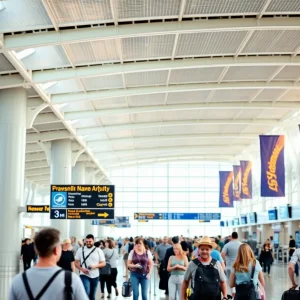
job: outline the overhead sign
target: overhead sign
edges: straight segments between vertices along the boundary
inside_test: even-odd
[[[50,211],[50,206],[48,205],[27,205],[27,213],[49,213]]]
[[[219,213],[134,213],[134,219],[139,220],[199,220],[206,221],[217,220],[221,220],[221,214]]]
[[[252,199],[252,162],[250,161],[240,161],[241,171],[241,198],[244,199]]]
[[[219,207],[225,208],[226,207],[233,207],[233,171],[219,171]]]
[[[129,222],[129,217],[115,217],[115,219],[113,220],[93,220],[91,221],[91,225],[111,225],[115,224],[117,225],[124,224],[128,224]]]
[[[114,210],[115,200],[114,185],[51,185],[50,190],[50,195],[51,199],[50,206],[50,218],[53,219],[114,219]]]
[[[119,224],[117,225],[116,223],[115,227],[118,228],[131,228],[131,224]]]

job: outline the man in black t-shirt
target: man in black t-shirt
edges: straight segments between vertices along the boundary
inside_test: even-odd
[[[292,235],[290,236],[289,247],[289,260],[290,260],[293,254],[296,249],[296,243]]]

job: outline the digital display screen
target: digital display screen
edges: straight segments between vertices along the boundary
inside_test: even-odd
[[[247,216],[248,215],[242,215],[241,218],[241,224],[244,225],[248,223]]]
[[[254,213],[249,213],[249,222],[253,224],[257,223],[257,216],[256,212],[252,212]]]
[[[270,209],[272,210],[268,210],[268,216],[270,221],[275,220],[277,220],[278,216],[277,215],[277,209]]]

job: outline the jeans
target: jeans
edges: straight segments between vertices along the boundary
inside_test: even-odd
[[[141,285],[142,299],[143,300],[148,300],[148,295],[149,279],[145,278],[147,274],[142,274],[135,272],[131,272],[130,275],[130,280],[132,285],[133,293],[133,300],[138,300],[139,298],[139,285]]]
[[[169,300],[180,300],[180,296],[182,283],[184,278],[184,275],[171,275],[168,282],[169,294]]]
[[[263,270],[265,274],[267,270],[268,274],[270,274],[271,265],[269,264],[265,264],[264,262],[264,265]]]
[[[86,292],[90,300],[95,300],[95,296],[97,287],[99,281],[99,277],[94,278],[90,278],[90,277],[84,275],[80,275],[80,277]]]

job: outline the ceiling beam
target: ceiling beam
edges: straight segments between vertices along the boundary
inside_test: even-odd
[[[229,67],[233,66],[237,67],[258,66],[300,66],[300,57],[280,56],[259,56],[255,57],[249,56],[251,57],[225,57],[203,58],[176,60],[150,61],[148,62],[135,62],[123,64],[113,64],[81,67],[77,68],[72,68],[37,71],[33,71],[32,77],[33,83],[43,83],[63,80],[72,79],[78,79],[99,76],[107,76],[139,72],[162,71],[169,70],[201,68],[224,67]]]
[[[44,152],[44,151],[40,146],[39,144],[35,143],[29,143],[31,144],[26,144],[26,148],[25,153],[31,153],[40,152]],[[46,146],[49,147],[49,145]]]
[[[42,114],[39,114],[35,119],[33,124],[36,125],[47,124],[52,123],[61,122],[61,120],[59,120],[55,114],[51,113],[46,113]]]
[[[39,161],[34,161],[26,162],[25,165],[25,171],[34,169],[47,168],[48,166],[48,164],[45,156],[45,160]]]
[[[161,86],[141,87],[122,89],[117,89],[97,91],[93,91],[84,93],[83,92],[68,94],[59,94],[51,96],[51,102],[54,104],[59,104],[86,101],[106,99],[118,97],[126,97],[131,96],[155,94],[177,92],[207,91],[214,90],[232,90],[255,89],[300,89],[300,83],[287,82],[283,81],[265,83],[267,82],[237,82],[215,83],[208,84],[208,83],[189,84],[185,84],[166,86]]]
[[[27,48],[33,48],[45,46],[51,46],[75,43],[87,42],[112,39],[160,35],[194,33],[204,32],[237,31],[262,30],[300,30],[299,18],[267,18],[258,20],[254,19],[242,18],[244,19],[222,19],[204,20],[177,22],[165,22],[157,23],[135,24],[130,25],[98,27],[55,31],[10,35],[4,36],[3,46],[3,50],[15,50]]]
[[[107,116],[116,116],[132,114],[144,113],[172,111],[198,110],[210,110],[221,109],[225,110],[240,109],[253,109],[257,110],[264,109],[268,110],[281,109],[300,109],[300,102],[278,102],[274,103],[270,102],[259,102],[255,103],[239,102],[223,102],[219,103],[215,102],[209,103],[178,105],[168,105],[150,106],[136,107],[116,109],[106,109],[95,111],[87,111],[79,112],[65,113],[66,120],[72,120],[92,118]]]
[[[44,152],[38,152],[40,153],[30,154],[26,154],[25,156],[25,160],[26,164],[28,162],[41,161],[45,160],[46,162],[46,156]]]
[[[23,87],[25,82],[22,76],[18,74],[14,74],[10,75],[0,76],[0,89],[5,89],[19,87]]]
[[[50,174],[50,168],[48,167],[44,168],[38,168],[30,170],[26,170],[25,175],[25,177],[29,177],[34,176],[43,175]]]
[[[124,124],[99,127],[91,127],[81,128],[77,129],[78,135],[86,136],[95,135],[108,132],[113,132],[127,130],[145,129],[159,127],[159,128],[164,127],[182,126],[213,125],[247,125],[249,124],[254,125],[277,126],[281,123],[277,120],[273,120],[261,119],[257,120],[249,119],[236,120],[226,119],[217,119],[215,120],[198,120],[176,121],[153,122],[143,123]]]
[[[62,139],[66,139],[71,138],[71,136],[68,130],[59,130],[57,131],[52,131],[40,133],[27,134],[26,139],[26,143],[33,143],[49,141]]]
[[[228,140],[239,139],[245,139],[254,140],[258,139],[258,134],[245,134],[241,135],[237,134],[181,134],[177,135],[176,134],[172,135],[149,136],[145,137],[133,137],[122,139],[111,139],[107,141],[105,140],[88,142],[88,147],[93,148],[100,148],[106,145],[110,145],[111,143],[115,143],[146,142],[153,141],[155,142],[171,140],[181,140],[190,139],[194,140],[199,139],[206,139],[210,140],[214,139],[221,140],[226,139],[226,143],[228,144]]]

